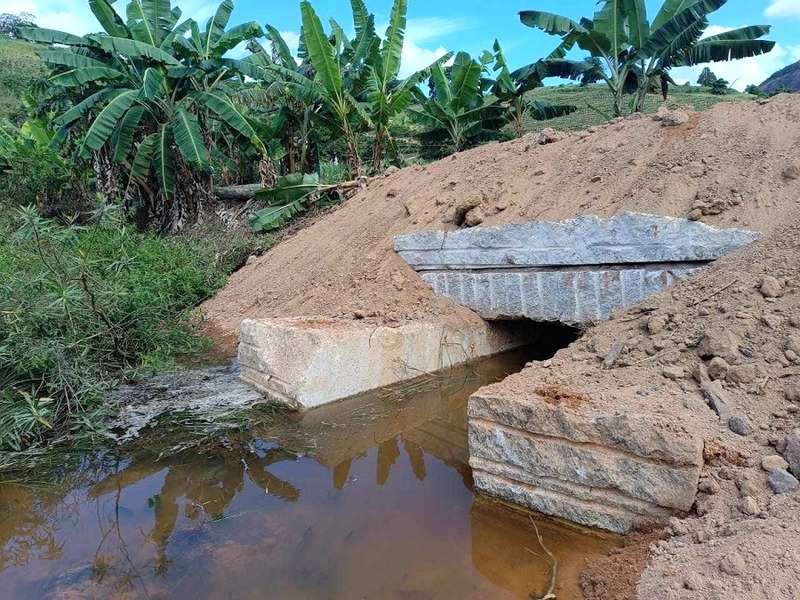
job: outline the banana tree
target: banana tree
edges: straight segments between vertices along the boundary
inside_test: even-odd
[[[431,69],[432,95],[428,98],[418,87],[413,91],[420,106],[409,109],[410,116],[419,123],[427,128],[427,135],[446,137],[453,152],[463,150],[471,140],[487,130],[496,130],[503,126],[506,121],[503,108],[498,98],[487,96],[484,92],[485,81],[482,77],[486,65],[472,58],[465,52],[459,52],[454,59],[453,65],[446,70],[441,64],[434,64]]]
[[[308,58],[315,72],[314,79],[303,76],[297,77],[289,69],[278,69],[278,73],[289,77],[292,85],[298,92],[307,96],[319,98],[332,117],[332,121],[342,134],[346,145],[346,160],[350,176],[356,178],[365,174],[358,150],[357,136],[360,128],[371,121],[363,103],[355,97],[347,83],[355,79],[353,75],[366,61],[368,53],[363,51],[344,64],[340,59],[342,52],[347,50],[341,29],[334,26],[333,43],[325,33],[321,22],[309,1],[302,1],[301,6],[303,37]],[[370,36],[364,36],[368,41]],[[347,71],[342,67],[347,65]]]
[[[497,74],[490,91],[502,104],[506,110],[506,117],[512,124],[518,138],[524,135],[526,122],[529,119],[540,121],[567,115],[577,110],[577,106],[556,104],[541,100],[533,100],[528,93],[543,85],[542,81],[545,77],[558,76],[561,72],[558,61],[541,61],[524,70],[510,71],[498,40],[495,40],[493,47],[494,55],[494,70]]]
[[[267,80],[258,82],[258,88],[241,92],[241,96],[248,96],[247,103],[265,116],[265,120],[273,124],[275,135],[284,150],[284,172],[289,173],[311,173],[314,169],[312,158],[312,139],[315,125],[320,121],[320,114],[324,108],[314,81],[314,71],[308,60],[296,59],[280,32],[270,24],[265,24],[266,36],[269,42],[269,48],[254,40],[248,43],[248,48],[252,54],[246,60],[262,67],[270,76]]]
[[[81,154],[93,158],[99,182],[117,169],[122,173],[122,182],[100,186],[109,196],[122,196],[143,225],[154,220],[162,232],[176,232],[196,220],[202,201],[211,195],[212,183],[209,156],[212,149],[211,132],[214,128],[255,147],[264,148],[254,129],[230,99],[234,77],[260,76],[261,70],[241,60],[225,58],[225,53],[246,39],[261,35],[261,28],[252,22],[225,30],[234,5],[228,0],[221,3],[202,33],[192,18],[180,22],[181,10],[170,6],[169,0],[132,0],[127,7],[127,21],[114,11],[109,0],[90,0],[90,6],[106,34],[81,36],[41,28],[20,30],[26,39],[48,45],[38,53],[51,69],[50,81],[71,91],[74,105],[53,121],[60,127],[86,130],[81,143]]]
[[[390,15],[390,21],[382,42],[375,35],[377,51],[370,55],[367,66],[367,80],[366,107],[372,123],[374,138],[372,160],[374,170],[379,172],[383,168],[387,144],[391,143],[390,128],[391,121],[405,110],[414,100],[413,90],[429,76],[434,65],[442,65],[452,57],[452,53],[448,53],[426,68],[413,73],[402,81],[398,81],[405,35],[407,6],[407,0],[395,0]],[[360,21],[368,23],[366,19],[366,9],[359,0],[352,0],[355,15],[359,4],[361,13]]]
[[[708,16],[726,4],[727,0],[665,0],[652,23],[648,20],[645,0],[602,0],[602,6],[591,19],[583,18],[578,22],[553,13],[538,11],[523,11],[519,13],[521,23],[559,37],[563,40],[547,59],[563,60],[569,51],[576,46],[598,60],[575,64],[576,68],[591,73],[605,82],[613,93],[615,115],[623,114],[625,93],[633,93],[632,108],[637,111],[643,110],[646,95],[659,79],[665,92],[669,81],[669,70],[675,67],[752,57],[771,51],[776,42],[759,39],[769,32],[770,26],[754,26],[744,27],[706,38],[701,37],[709,25]]]

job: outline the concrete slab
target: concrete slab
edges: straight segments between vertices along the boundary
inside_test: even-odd
[[[500,227],[479,227],[447,232],[437,231],[399,236],[394,239],[394,249],[416,270],[484,269],[691,262],[715,260],[760,238],[757,232],[734,229],[720,229],[685,219],[635,213],[625,214],[605,219],[589,215],[559,222],[534,222],[510,223]]]
[[[474,472],[476,490],[480,492],[579,523],[620,533],[645,524],[664,521],[676,511],[688,511],[693,504],[703,462],[703,439],[679,430],[662,415],[650,414],[644,405],[638,411],[576,397],[573,406],[553,401],[557,391],[534,386],[524,397],[511,397],[491,386],[483,388],[471,396],[468,407],[470,462]]]
[[[271,400],[295,409],[308,409],[497,353],[530,343],[529,332],[525,327],[502,324],[479,323],[456,330],[444,323],[435,321],[414,322],[398,327],[377,326],[358,321],[317,318],[294,318],[290,319],[246,320],[242,322],[239,355],[242,379],[267,395]]]
[[[394,247],[435,292],[473,310],[486,320],[528,318],[537,321],[555,321],[575,325],[608,319],[614,310],[631,306],[694,272],[705,264],[750,243],[759,237],[759,233],[734,229],[720,230],[698,222],[655,215],[628,213],[607,219],[586,216],[561,222],[531,222],[507,224],[498,228],[474,228],[450,232],[430,232],[395,237]]]

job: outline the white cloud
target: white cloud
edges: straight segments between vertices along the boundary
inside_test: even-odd
[[[429,49],[423,48],[412,42],[407,41],[403,47],[401,67],[398,75],[400,79],[407,77],[417,71],[425,68],[444,55],[448,52],[444,46],[440,46],[434,49]]]
[[[689,67],[681,67],[672,70],[670,74],[677,83],[681,84],[687,81],[694,85],[702,71],[707,65],[718,77],[728,80],[735,89],[742,91],[750,84],[759,85],[773,73],[800,58],[800,45],[785,48],[776,43],[772,51],[760,56],[725,62],[710,63]],[[702,37],[720,34],[733,28],[717,26],[709,26]]]
[[[471,26],[468,21],[463,19],[454,19],[435,17],[426,18],[410,19],[407,21],[406,34],[405,38],[407,42],[418,43],[425,42],[467,29]],[[385,25],[378,30],[381,31],[385,30]]]
[[[0,0],[0,12],[16,13],[25,12],[33,14],[36,18],[36,22],[40,27],[59,30],[78,35],[83,35],[100,32],[102,28],[91,11],[86,0]],[[202,30],[207,20],[215,13],[216,5],[212,3],[206,3],[201,0],[181,0],[180,5],[183,11],[182,19],[191,17],[198,21]],[[115,8],[125,20],[125,5],[121,2],[117,2]]]
[[[407,23],[406,32],[399,78],[404,78],[428,66],[449,52],[443,44],[435,44],[431,47],[424,43],[434,40],[439,40],[444,36],[469,28],[470,23],[463,19],[448,19],[436,17],[431,18],[409,19]],[[380,32],[385,30],[386,24],[377,27]]]
[[[800,1],[796,0],[770,0],[769,6],[765,9],[764,14],[769,17],[780,18],[800,18]]]

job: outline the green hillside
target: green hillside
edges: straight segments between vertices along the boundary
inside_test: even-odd
[[[46,71],[43,64],[34,51],[35,45],[22,41],[0,36],[0,122],[6,119],[16,120],[22,107],[21,95],[32,81],[44,75]]]
[[[780,90],[787,90],[791,92],[800,92],[800,60],[774,73],[758,87],[767,94]]]
[[[528,125],[529,131],[537,131],[547,127],[566,130],[580,130],[603,123],[613,117],[612,97],[607,87],[602,84],[583,86],[574,85],[552,86],[535,89],[530,96],[534,98],[555,103],[570,104],[578,107],[578,110],[570,115],[543,122],[532,121]],[[710,89],[697,86],[671,86],[667,104],[669,108],[693,107],[698,110],[704,110],[720,102],[753,100],[753,96],[733,91],[724,95],[717,95],[710,93]],[[655,113],[663,102],[660,94],[652,94],[647,98],[646,113]]]

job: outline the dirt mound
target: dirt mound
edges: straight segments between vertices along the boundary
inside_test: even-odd
[[[576,134],[545,132],[504,144],[491,144],[427,166],[405,169],[379,179],[339,209],[285,241],[235,275],[218,296],[205,305],[210,325],[235,336],[242,318],[315,315],[371,319],[382,324],[435,316],[455,321],[478,317],[436,296],[390,248],[394,234],[531,220],[560,220],[589,213],[605,217],[631,210],[697,219],[720,227],[744,227],[764,232],[762,240],[608,321],[590,328],[582,338],[544,364],[535,363],[501,383],[510,395],[552,385],[575,397],[604,395],[632,398],[673,419],[676,427],[690,427],[705,440],[705,465],[694,510],[687,517],[675,520],[649,548],[642,577],[627,572],[620,588],[611,585],[607,565],[588,570],[583,587],[593,598],[630,597],[635,584],[639,598],[800,598],[800,494],[779,463],[783,452],[800,472],[800,433],[788,441],[800,418],[800,96],[781,95],[766,102],[720,104],[705,112],[632,117]],[[630,553],[613,559],[624,569],[643,567],[642,548],[633,544]],[[621,340],[626,348],[610,369],[603,367],[604,356]],[[710,388],[718,411],[707,405]]]
[[[369,318],[385,323],[435,316],[472,320],[473,314],[437,297],[391,249],[392,236],[404,233],[458,227],[460,221],[487,226],[525,220],[560,220],[589,213],[605,217],[628,211],[695,217],[713,225],[749,227],[768,233],[784,220],[787,209],[794,206],[800,182],[788,180],[783,175],[800,157],[800,97],[778,96],[765,103],[720,104],[705,112],[669,114],[665,121],[639,115],[578,133],[543,132],[502,144],[490,144],[429,165],[407,168],[378,179],[337,210],[283,242],[235,274],[224,289],[205,305],[207,321],[220,331],[236,335],[242,318],[314,315]]]

